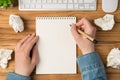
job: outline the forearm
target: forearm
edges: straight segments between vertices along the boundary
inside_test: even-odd
[[[24,76],[11,72],[8,74],[8,75],[6,80],[30,80],[30,77]]]
[[[80,69],[82,76],[82,80],[107,80],[105,71],[104,66],[99,55],[95,52],[93,52],[79,57],[77,59],[78,65]]]

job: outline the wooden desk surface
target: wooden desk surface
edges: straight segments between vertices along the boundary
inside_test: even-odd
[[[101,8],[101,0],[98,0],[98,6],[97,11],[93,11],[89,12],[85,11],[77,11],[59,12],[39,12],[41,11],[35,12],[27,12],[19,11],[18,8],[17,3],[18,5],[17,0],[16,0],[15,5],[16,6],[12,8],[7,10],[0,9],[0,48],[7,48],[14,49],[15,46],[17,42],[28,34],[35,32],[35,20],[36,16],[76,16],[78,20],[82,18],[83,17],[87,17],[93,24],[93,20],[96,18],[98,18],[104,16],[106,13],[103,12]],[[109,80],[120,80],[120,68],[119,70],[117,69],[107,68],[106,65],[106,58],[108,54],[112,48],[116,47],[120,48],[120,5],[119,5],[118,9],[115,13],[111,13],[115,15],[115,19],[116,23],[112,31],[109,31],[105,32],[101,30],[101,29],[96,26],[98,30],[97,33],[97,39],[99,42],[96,46],[96,51],[99,52],[100,55],[103,61],[106,68],[106,72],[108,79]],[[75,75],[35,75],[35,72],[33,72],[32,77],[33,80],[81,80],[81,75],[78,68],[78,73]],[[11,27],[10,27],[8,22],[10,13],[11,14],[17,14],[21,16],[25,23],[25,28],[24,32],[20,33],[15,33]],[[6,78],[7,73],[10,71],[14,71],[14,54],[12,55],[12,59],[9,63],[8,68],[4,70],[0,68],[0,80],[5,80]],[[78,48],[77,50],[77,54],[81,54],[81,52]]]

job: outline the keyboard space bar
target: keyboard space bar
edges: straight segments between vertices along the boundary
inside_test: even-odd
[[[42,9],[48,9],[49,10],[50,9],[55,10],[60,9],[58,10],[62,9],[60,10],[65,9],[67,8],[67,5],[65,4],[42,4]]]

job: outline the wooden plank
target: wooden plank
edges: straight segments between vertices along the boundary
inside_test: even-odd
[[[6,80],[6,76],[0,75],[0,79],[2,80]]]
[[[120,74],[107,74],[107,76],[108,80],[120,80]]]

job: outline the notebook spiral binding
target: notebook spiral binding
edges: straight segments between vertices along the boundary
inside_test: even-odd
[[[64,16],[66,17],[60,16],[40,16],[36,17],[37,21],[39,19],[44,19],[45,20],[50,19],[52,20],[57,19],[61,19],[59,20],[64,19],[76,19],[76,17],[74,16]]]

